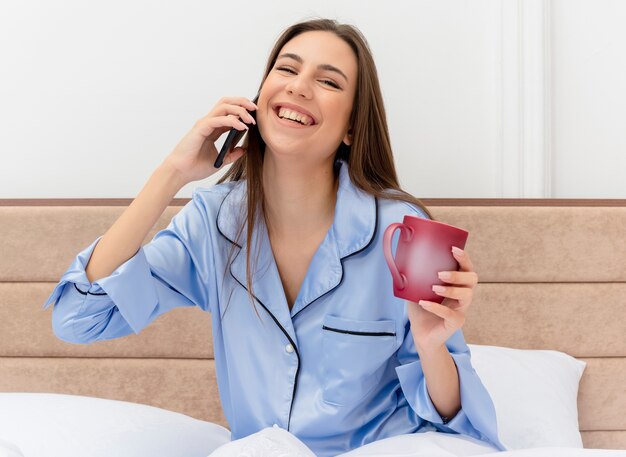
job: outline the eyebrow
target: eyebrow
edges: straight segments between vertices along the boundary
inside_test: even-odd
[[[348,83],[348,77],[338,68],[332,65],[328,64],[321,64],[317,66],[320,69],[334,72],[340,74]],[[300,63],[303,63],[303,59],[299,55],[292,53],[283,53],[277,57],[277,60],[281,58],[290,58],[295,60]]]

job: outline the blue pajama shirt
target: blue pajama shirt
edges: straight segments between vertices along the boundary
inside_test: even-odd
[[[53,305],[52,324],[56,336],[71,343],[87,343],[138,333],[160,315],[178,306],[196,306],[211,313],[216,370],[221,403],[235,440],[276,424],[294,434],[318,456],[334,456],[371,442],[396,435],[434,430],[471,436],[504,451],[498,437],[495,411],[491,398],[471,365],[471,354],[460,329],[445,342],[458,369],[462,409],[445,424],[428,395],[425,379],[410,329],[405,301],[393,295],[392,279],[382,252],[383,231],[391,223],[401,221],[405,214],[428,217],[412,204],[374,197],[355,188],[349,177],[346,162],[341,163],[334,222],[314,255],[293,306],[289,309],[264,223],[256,224],[252,242],[252,260],[259,253],[252,285],[254,305],[249,300],[246,279],[246,226],[237,240],[239,223],[245,222],[246,181],[232,182],[194,190],[192,200],[175,215],[170,224],[111,274],[90,284],[84,270],[100,237],[78,254],[43,306]],[[225,270],[232,249],[232,264]]]

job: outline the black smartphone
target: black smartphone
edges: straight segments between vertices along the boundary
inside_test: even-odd
[[[220,168],[222,165],[226,154],[231,147],[231,146],[235,146],[246,132],[246,130],[239,130],[232,128],[229,132],[225,141],[218,155],[214,164],[214,168]],[[259,95],[257,94],[255,98],[251,101],[256,104],[258,100]],[[253,116],[256,121],[256,110],[249,113]],[[250,126],[254,125],[243,122],[250,127]]]

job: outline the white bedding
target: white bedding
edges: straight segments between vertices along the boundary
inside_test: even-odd
[[[378,441],[339,456],[342,457],[363,457],[367,456],[388,457],[447,457],[492,456],[496,454],[501,457],[626,457],[626,451],[614,450],[585,449],[570,447],[546,447],[500,452],[476,440],[463,436],[433,432],[426,432],[399,436]],[[301,441],[288,432],[275,426],[261,431],[248,437],[225,444],[212,453],[209,457],[316,457]]]
[[[316,457],[299,439],[279,427],[268,428],[246,438],[230,442],[230,432],[221,426],[162,409],[133,403],[69,395],[25,393],[0,393],[0,457],[208,457]],[[491,455],[497,452],[483,443],[468,437],[432,432],[398,436],[378,441],[341,455],[341,457],[458,457]],[[502,452],[497,455],[506,457],[626,457],[626,451],[583,449],[572,447],[553,446]]]
[[[185,415],[141,404],[71,395],[33,393],[0,393],[0,457],[64,457],[205,457],[219,446],[230,441],[230,431],[216,424],[198,420]]]
[[[162,409],[134,403],[71,395],[24,393],[0,393],[0,457],[208,457],[264,457],[315,457],[311,451],[293,435],[277,427],[270,427],[241,440],[230,442],[230,432],[221,426]],[[470,345],[473,365],[492,397],[497,414],[499,434],[508,451],[499,453],[502,457],[626,457],[626,451],[583,449],[578,424],[577,399],[579,381],[585,364],[566,354],[555,351],[524,350],[489,346]],[[342,455],[346,457],[376,456],[385,457],[458,457],[491,455],[497,451],[486,444],[468,437],[434,432],[428,432],[394,437],[372,443]]]

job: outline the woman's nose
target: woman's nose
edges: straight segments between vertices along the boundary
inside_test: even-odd
[[[290,95],[294,95],[305,98],[310,98],[311,94],[311,89],[309,85],[305,79],[299,75],[295,77],[287,84],[286,89]]]

